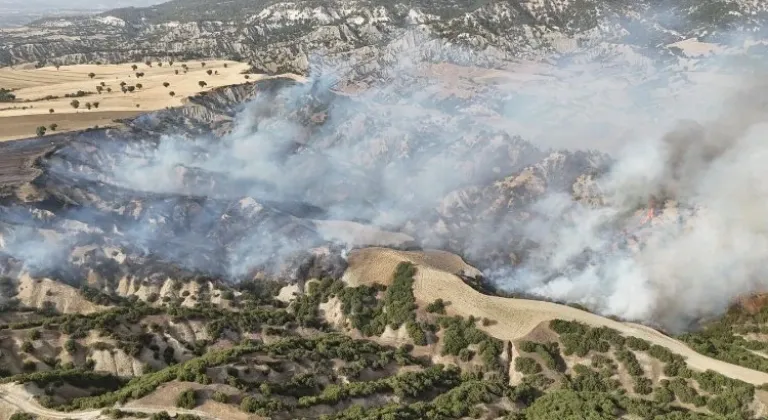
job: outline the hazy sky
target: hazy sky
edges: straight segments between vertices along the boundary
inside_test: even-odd
[[[135,6],[140,7],[162,3],[168,0],[79,0],[75,2],[67,0],[0,0],[0,27],[10,27],[23,25],[33,20],[46,16],[74,14],[103,11],[121,7]]]

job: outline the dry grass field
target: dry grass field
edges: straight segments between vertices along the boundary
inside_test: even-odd
[[[183,62],[163,63],[161,67],[156,62],[149,66],[143,63],[130,63],[115,65],[78,65],[35,69],[15,68],[0,68],[0,88],[10,89],[17,99],[12,102],[0,102],[0,141],[36,136],[36,127],[57,124],[56,132],[111,125],[114,119],[130,117],[143,112],[182,105],[185,98],[205,90],[223,86],[247,82],[242,72],[248,69],[248,64],[229,61],[207,61],[204,66],[200,61]],[[66,97],[79,91],[87,92],[83,97]],[[128,87],[133,86],[133,91],[123,93],[121,83]],[[73,100],[79,101],[79,108],[75,109],[71,104]],[[199,81],[207,83],[204,87],[200,87]],[[141,77],[136,76],[136,72],[143,73]],[[259,75],[251,75],[252,80]],[[92,104],[88,110],[86,104]]]

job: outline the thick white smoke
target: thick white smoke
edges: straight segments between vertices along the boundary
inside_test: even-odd
[[[761,103],[762,87],[754,84],[749,91],[709,96],[708,101],[721,101],[729,105],[718,114],[704,113],[697,121],[676,122],[671,130],[631,141],[621,151],[611,169],[599,181],[606,205],[595,208],[579,204],[566,195],[547,196],[533,205],[541,217],[529,224],[526,234],[540,244],[540,259],[513,269],[490,273],[500,287],[542,296],[556,300],[581,303],[603,314],[658,324],[673,330],[685,329],[695,320],[720,313],[739,296],[768,289],[768,187],[763,180],[768,174],[764,161],[768,156],[768,109]],[[633,219],[626,216],[651,198],[655,213],[644,225],[640,225],[647,212]],[[628,237],[637,242],[634,246],[619,246]],[[669,121],[675,121],[675,109],[669,109]],[[572,261],[585,258],[575,269]]]
[[[165,257],[196,268],[208,264],[212,250],[226,254],[224,268],[237,277],[256,265],[285,258],[313,241],[294,238],[316,228],[311,218],[276,211],[271,202],[297,201],[322,208],[326,219],[354,220],[405,231],[420,241],[460,252],[475,260],[488,247],[501,254],[511,253],[508,244],[521,238],[531,243],[526,258],[487,270],[487,275],[499,288],[587,305],[600,313],[661,324],[670,329],[685,328],[691,320],[719,313],[738,295],[768,288],[763,271],[768,255],[768,188],[763,182],[768,126],[760,124],[767,114],[754,79],[713,69],[726,63],[717,59],[683,59],[657,67],[623,62],[621,49],[608,67],[602,63],[521,65],[506,71],[488,71],[419,61],[436,50],[432,41],[408,46],[407,54],[382,69],[377,83],[352,93],[332,94],[328,92],[348,71],[312,75],[310,82],[282,89],[277,95],[259,94],[236,118],[232,132],[220,138],[188,138],[169,133],[158,143],[92,143],[95,155],[107,155],[111,165],[85,170],[63,158],[49,167],[52,174],[122,188],[115,196],[142,199],[118,233],[121,238],[147,250],[168,238],[158,236],[159,227],[194,205],[195,214],[186,230],[176,228],[173,245],[154,248]],[[614,155],[609,170],[602,167],[609,160],[596,153],[572,158],[585,168],[546,167],[548,179],[505,203],[504,194],[521,186],[504,179],[543,161],[551,148],[578,150],[600,149]],[[574,196],[571,176],[600,171],[593,201]],[[707,65],[709,69],[701,74],[732,81],[720,84],[692,82],[687,68]],[[650,198],[663,208],[649,222],[639,226]],[[28,241],[6,250],[51,246],[48,242]],[[254,225],[226,225],[233,215],[254,221]],[[210,245],[222,237],[233,238],[222,251]],[[188,174],[200,172],[205,183],[186,183]],[[528,214],[525,223],[512,223],[507,215]],[[83,201],[109,214],[109,203]],[[464,53],[451,50],[453,58]]]

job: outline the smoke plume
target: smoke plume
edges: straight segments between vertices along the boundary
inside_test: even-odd
[[[655,67],[626,61],[621,49],[602,62],[520,65],[507,70],[469,69],[435,59],[439,55],[471,61],[473,56],[437,41],[409,35],[380,60],[356,64],[352,69],[356,79],[363,65],[376,81],[352,90],[349,83],[350,66],[319,64],[307,83],[257,83],[255,94],[228,123],[226,134],[200,134],[182,121],[189,116],[178,110],[162,111],[133,123],[139,135],[111,138],[83,134],[42,161],[44,175],[35,184],[49,196],[41,203],[52,211],[49,218],[34,217],[27,204],[5,207],[2,219],[2,251],[33,266],[54,265],[68,257],[70,248],[94,242],[119,248],[138,262],[150,257],[232,279],[248,278],[256,267],[279,265],[301,252],[350,235],[328,229],[350,229],[349,220],[401,233],[391,237],[459,252],[485,271],[487,278],[501,289],[586,305],[597,312],[682,330],[698,318],[720,314],[735,297],[768,288],[763,262],[768,256],[768,187],[762,180],[768,147],[762,138],[768,133],[763,89],[752,77],[734,73],[725,60],[684,58]],[[695,65],[710,68],[704,72],[726,83],[692,82],[681,69]]]

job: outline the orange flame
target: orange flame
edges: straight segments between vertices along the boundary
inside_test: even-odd
[[[648,210],[646,216],[642,221],[639,226],[643,226],[648,223],[651,222],[655,215],[655,200],[652,198],[650,198],[648,204]]]

